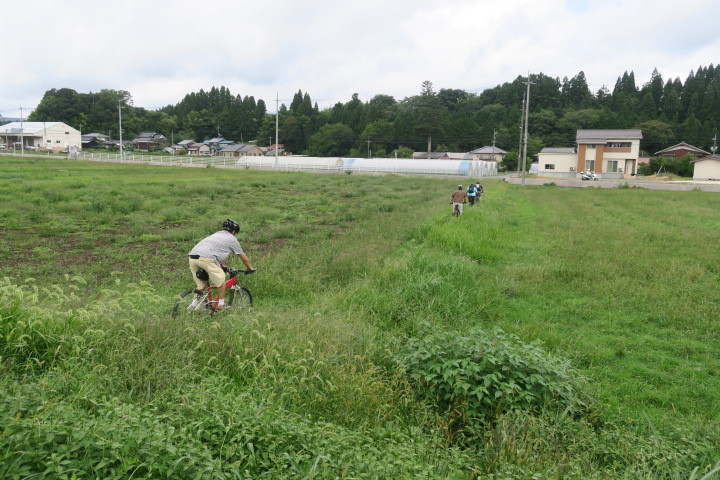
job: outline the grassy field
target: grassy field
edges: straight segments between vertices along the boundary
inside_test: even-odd
[[[9,157],[0,161],[0,358],[3,376],[0,391],[0,477],[41,478],[578,478],[707,478],[720,456],[720,365],[718,336],[720,197],[709,193],[510,186],[500,181],[488,181],[482,203],[456,220],[450,217],[449,197],[457,180],[390,176],[331,175],[130,165]],[[175,296],[190,285],[186,254],[197,241],[217,229],[226,216],[241,222],[240,240],[259,272],[245,279],[257,298],[255,313],[175,321],[168,316]]]

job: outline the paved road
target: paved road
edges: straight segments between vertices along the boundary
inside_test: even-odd
[[[581,188],[593,187],[600,188],[617,188],[623,186],[643,188],[650,190],[689,191],[695,190],[711,192],[720,192],[720,182],[683,180],[681,181],[663,181],[636,179],[621,179],[590,181],[583,181],[578,179],[560,178],[550,178],[546,177],[542,178],[525,178],[525,185],[541,186],[549,183],[553,183],[558,187]],[[521,184],[520,178],[515,176],[511,177],[506,177],[505,181],[511,184]]]

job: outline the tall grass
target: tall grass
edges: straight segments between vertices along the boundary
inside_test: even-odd
[[[454,187],[448,180],[173,168],[12,159],[0,166],[0,172],[23,182],[0,180],[0,237],[3,243],[0,290],[0,405],[7,414],[0,418],[0,476],[51,478],[394,478],[699,478],[711,471],[718,455],[717,380],[717,222],[715,197],[709,194],[586,189],[520,188],[491,181],[481,204],[451,219],[448,198]],[[255,313],[179,321],[168,316],[174,296],[189,285],[185,252],[229,215],[242,223],[241,241],[259,270],[246,280],[258,299]],[[543,365],[569,365],[561,372],[585,400],[582,410],[564,410],[552,402],[532,400],[534,373],[505,382],[498,373],[507,367],[520,374],[533,358]],[[505,403],[493,404],[488,418],[475,423],[473,404],[465,395],[466,368],[477,368],[462,352],[481,344],[501,360],[490,380]],[[420,373],[441,371],[436,390],[422,391]],[[20,190],[48,201],[32,216]],[[422,368],[406,371],[397,365],[400,358],[414,358]],[[518,398],[533,407],[504,408]],[[504,329],[503,342],[483,332]],[[434,355],[421,359],[417,343]],[[464,358],[442,357],[454,350]]]

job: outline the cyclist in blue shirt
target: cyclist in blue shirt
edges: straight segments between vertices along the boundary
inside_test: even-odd
[[[475,203],[477,194],[477,190],[475,185],[474,184],[470,184],[470,185],[467,189],[466,193],[469,201],[470,207],[473,207]]]

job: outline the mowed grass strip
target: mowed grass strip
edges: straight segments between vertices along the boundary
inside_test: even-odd
[[[717,423],[720,418],[720,404],[716,392],[720,389],[719,328],[720,285],[718,278],[720,227],[717,215],[720,199],[716,194],[699,192],[656,192],[639,189],[562,189],[550,187],[521,188],[497,184],[487,193],[480,208],[463,217],[463,233],[450,232],[439,223],[431,231],[428,248],[454,251],[476,264],[473,276],[479,287],[487,292],[486,305],[492,305],[492,313],[478,322],[497,325],[528,338],[538,338],[549,347],[575,360],[595,383],[598,396],[622,414],[641,421],[645,414],[671,422],[693,421]],[[458,240],[471,231],[476,232],[476,242]]]

